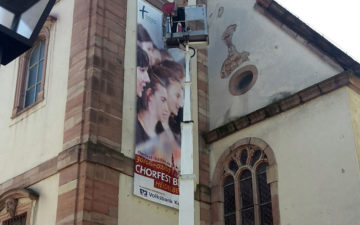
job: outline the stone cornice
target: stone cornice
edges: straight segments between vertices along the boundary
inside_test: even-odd
[[[269,118],[303,104],[313,99],[333,91],[342,87],[347,86],[351,88],[358,93],[360,93],[360,78],[354,75],[352,71],[344,71],[328,79],[318,83],[305,89],[298,92],[286,98],[253,112],[228,123],[222,126],[208,132],[203,136],[207,144],[209,144],[219,140],[238,131],[248,127],[254,124]]]
[[[57,156],[40,164],[36,167],[31,169],[0,184],[0,195],[12,189],[25,188],[30,186],[40,181],[56,174],[60,171],[74,164],[83,162],[85,161],[90,163],[99,164],[113,169],[129,176],[133,176],[133,159],[127,157],[119,152],[101,145],[89,142],[82,145],[77,145],[62,152]]]

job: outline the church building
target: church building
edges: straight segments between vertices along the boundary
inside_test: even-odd
[[[187,64],[183,46],[167,48],[161,32],[190,32],[200,24],[192,26],[179,19],[175,27],[162,27],[168,16],[162,13],[166,0],[57,0],[33,47],[15,60],[0,68],[0,197],[0,225],[99,225],[162,225],[179,224],[179,192],[180,160],[183,153],[182,113],[186,113],[184,101],[191,100],[192,139],[194,176],[194,225],[360,225],[360,64],[274,0],[197,0],[196,4],[206,11],[206,23],[202,26],[208,33],[207,46],[191,47],[191,58]],[[191,76],[191,96],[184,96],[186,81],[186,70]],[[172,92],[177,84],[180,89],[173,100]],[[175,0],[180,8],[187,0]]]

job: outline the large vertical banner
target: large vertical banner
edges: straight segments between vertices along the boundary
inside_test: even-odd
[[[136,57],[137,69],[136,92],[137,98],[136,133],[134,177],[134,194],[140,197],[162,204],[172,207],[178,208],[178,197],[179,193],[178,180],[178,176],[180,172],[180,160],[181,152],[180,143],[181,139],[180,126],[183,105],[184,59],[184,52],[179,49],[174,49],[168,50],[163,48],[162,31],[162,12],[143,0],[138,0],[137,5],[137,32]]]

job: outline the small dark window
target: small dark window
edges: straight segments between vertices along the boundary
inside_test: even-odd
[[[3,222],[3,225],[26,225],[26,213],[22,214],[18,216],[14,216],[16,217],[10,219]]]
[[[235,208],[236,210],[235,201],[234,180],[232,176],[227,176],[224,181],[224,187],[223,185],[224,193],[224,217],[225,225],[236,225],[236,215]]]
[[[247,71],[243,73],[243,76],[241,80],[240,79],[237,85],[237,89],[240,91],[248,87],[248,84],[249,86],[253,78],[253,73],[251,71]]]
[[[231,78],[229,82],[229,92],[233,95],[238,96],[236,95],[241,95],[245,93],[251,89],[254,85],[257,79],[258,73],[257,68],[253,65],[247,65],[235,71]]]

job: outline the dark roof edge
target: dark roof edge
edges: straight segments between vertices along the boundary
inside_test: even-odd
[[[256,0],[258,6],[262,8],[273,17],[281,23],[285,25],[303,38],[309,43],[316,47],[333,60],[337,63],[345,70],[350,70],[354,71],[355,75],[360,76],[360,64],[351,57],[334,45],[295,16],[275,1],[271,0]]]
[[[360,94],[360,78],[354,75],[353,71],[344,71],[332,77],[307,88],[300,91],[286,98],[272,104],[264,107],[260,109],[249,114],[232,121],[222,126],[208,132],[203,135],[206,143],[210,144],[234,133],[238,131],[248,127],[254,124],[289,110],[295,107],[299,106],[316,98],[338,89],[345,86],[348,86]]]

